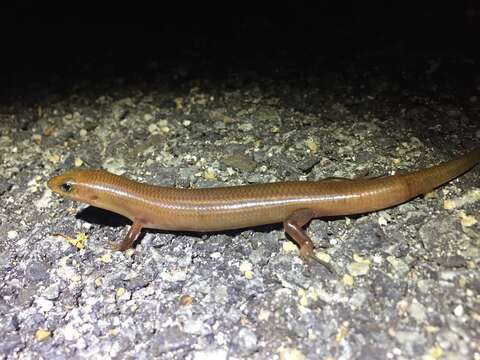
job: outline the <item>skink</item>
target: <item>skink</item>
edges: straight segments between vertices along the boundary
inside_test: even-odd
[[[52,178],[47,182],[50,189],[65,197],[118,213],[131,220],[132,224],[124,240],[114,247],[119,250],[125,250],[131,247],[143,228],[183,231],[210,232],[242,228],[275,223],[283,223],[285,231],[300,246],[300,255],[305,259],[314,258],[313,243],[304,230],[304,226],[313,218],[356,214],[369,212],[394,206],[426,193],[462,174],[480,162],[480,148],[460,157],[433,167],[409,173],[370,179],[344,180],[296,181],[214,188],[189,189],[161,187],[138,182],[101,170],[73,170]]]

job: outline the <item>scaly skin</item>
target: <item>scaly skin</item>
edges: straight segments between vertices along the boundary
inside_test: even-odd
[[[117,248],[123,251],[132,245],[143,227],[168,230],[209,232],[250,227],[259,225],[283,222],[287,233],[300,245],[302,258],[311,258],[313,253],[313,244],[301,228],[313,218],[364,213],[386,208],[405,202],[419,195],[426,193],[460,175],[467,171],[480,162],[480,148],[458,158],[430,168],[409,173],[372,179],[344,180],[326,180],[315,182],[302,182],[298,181],[202,189],[187,189],[160,187],[137,182],[102,170],[71,170],[49,180],[48,185],[53,191],[68,198],[118,213],[130,219],[134,223],[126,238]]]

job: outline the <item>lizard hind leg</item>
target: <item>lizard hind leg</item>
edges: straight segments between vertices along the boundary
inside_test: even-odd
[[[314,252],[314,246],[312,241],[303,228],[307,224],[309,223],[312,218],[316,217],[314,212],[309,209],[299,209],[290,214],[286,220],[284,220],[283,224],[285,232],[295,241],[300,248],[300,257],[306,262],[313,260],[319,263],[325,267],[331,272],[333,272],[330,264],[326,263],[317,257]]]

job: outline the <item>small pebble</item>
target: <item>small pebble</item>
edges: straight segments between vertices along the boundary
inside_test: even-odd
[[[60,156],[57,154],[53,154],[51,155],[50,155],[48,159],[50,159],[48,160],[54,164],[57,164],[60,160]]]
[[[362,258],[356,254],[354,254],[352,258],[356,261],[347,265],[348,270],[351,275],[355,277],[356,276],[360,276],[365,275],[369,272],[370,266],[370,261]]]
[[[189,295],[183,295],[180,297],[180,301],[181,305],[185,306],[189,306],[192,305],[193,301],[192,297]]]
[[[462,227],[469,227],[475,225],[477,222],[476,218],[474,216],[468,215],[467,216],[464,212],[460,213]]]
[[[464,310],[462,305],[458,305],[454,308],[453,312],[455,316],[460,317],[464,314]]]
[[[50,337],[51,333],[50,331],[42,329],[38,329],[35,333],[35,337],[38,342],[42,341]]]
[[[271,311],[265,309],[261,309],[258,316],[258,320],[263,321],[268,321],[271,315]]]
[[[208,168],[204,173],[204,178],[207,180],[215,180],[216,178],[216,174],[214,169],[212,168]]]
[[[175,105],[176,105],[176,109],[179,110],[183,108],[184,99],[180,97],[178,97],[174,99]]]
[[[245,132],[251,131],[253,129],[253,125],[250,123],[243,123],[238,126],[238,129]]]
[[[148,129],[148,131],[152,134],[157,134],[159,129],[158,128],[157,124],[150,124],[147,129]]]
[[[296,252],[298,251],[298,247],[291,241],[284,241],[282,245],[283,251],[287,253],[292,252]]]
[[[305,142],[307,147],[310,151],[312,153],[316,153],[318,151],[318,147],[319,147],[317,142],[313,139],[312,138],[308,138]]]
[[[38,145],[40,145],[42,141],[42,136],[39,134],[33,134],[31,138],[33,142],[37,144]]]
[[[40,297],[35,300],[35,303],[39,309],[39,311],[43,313],[47,313],[54,307],[54,303],[46,298]]]
[[[342,283],[347,286],[353,286],[354,282],[354,278],[351,275],[345,274],[342,279]]]
[[[426,308],[420,303],[414,299],[410,305],[408,309],[408,313],[415,319],[417,323],[423,323],[426,321],[427,317],[426,312]]]
[[[241,263],[239,268],[241,272],[245,272],[250,271],[252,270],[253,266],[250,262],[245,260]]]
[[[393,256],[389,256],[388,255],[387,260],[392,266],[395,271],[398,275],[403,275],[409,272],[409,267],[404,261]]]
[[[59,284],[55,284],[57,283],[53,284],[52,284],[45,289],[42,294],[46,299],[51,300],[56,300],[58,297],[60,293]]]
[[[303,360],[305,359],[305,355],[298,349],[289,347],[280,347],[279,352],[280,360]]]
[[[61,332],[62,332],[65,339],[65,340],[70,341],[74,341],[78,339],[81,335],[80,333],[72,323],[68,323],[62,330]]]
[[[110,252],[108,252],[101,256],[100,260],[104,263],[111,263],[112,261],[112,256]]]

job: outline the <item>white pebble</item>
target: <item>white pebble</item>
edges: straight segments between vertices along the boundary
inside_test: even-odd
[[[79,331],[77,331],[72,323],[68,323],[63,329],[63,335],[66,341],[73,341],[78,339],[81,335]]]
[[[459,305],[455,307],[453,312],[455,316],[459,317],[463,315],[464,312],[463,307],[462,305]]]
[[[52,301],[48,300],[43,297],[40,297],[35,300],[35,303],[38,307],[40,312],[45,313],[47,313],[52,309],[54,305]]]

